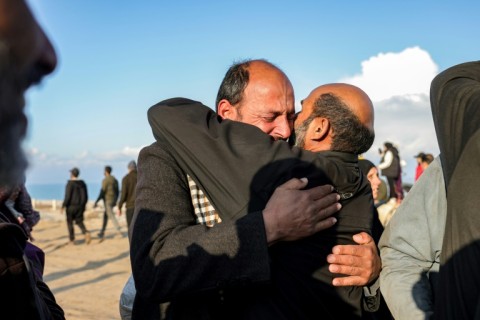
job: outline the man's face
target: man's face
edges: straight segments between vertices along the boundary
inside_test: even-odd
[[[51,44],[37,23],[23,0],[0,0],[0,185],[16,184],[23,177],[26,161],[20,144],[26,133],[27,122],[24,112],[24,93],[31,85],[38,82],[55,68],[56,62],[56,56]]]
[[[372,191],[373,199],[376,200],[378,196],[378,192],[381,181],[378,176],[378,171],[376,167],[372,167],[369,171],[367,175],[367,178],[369,181],[370,182]]]
[[[312,147],[308,138],[310,134],[309,129],[312,119],[311,117],[315,102],[313,97],[310,94],[306,99],[302,100],[301,103],[302,108],[300,112],[296,114],[294,125],[295,135],[295,146],[302,148],[306,150],[311,150]]]
[[[244,91],[242,100],[235,108],[237,113],[231,119],[256,126],[266,133],[270,135],[276,140],[281,139],[286,140],[290,135],[293,128],[293,122],[295,114],[294,105],[294,95],[292,86],[289,80],[280,72],[276,70],[257,68],[252,66],[250,72],[250,79],[248,84]]]

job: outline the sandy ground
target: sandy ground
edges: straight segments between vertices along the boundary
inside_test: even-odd
[[[97,234],[102,224],[103,213],[100,208],[87,210],[85,217],[85,224],[92,236],[92,240],[89,245],[85,244],[84,237],[81,233],[79,228],[75,226],[76,238],[74,246],[69,244],[68,233],[64,216],[59,210],[37,207],[41,214],[42,219],[33,231],[34,243],[45,251],[46,259],[44,279],[53,292],[59,304],[65,312],[66,319],[72,320],[101,319],[119,319],[118,302],[121,291],[131,272],[129,256],[129,247],[125,217],[124,214],[118,219],[124,234],[124,238],[117,234],[110,221],[107,228],[104,241],[100,242]]]

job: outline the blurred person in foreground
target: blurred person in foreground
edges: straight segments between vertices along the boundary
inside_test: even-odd
[[[41,81],[43,77],[53,71],[57,62],[56,54],[49,40],[33,16],[24,0],[0,0],[0,187],[12,188],[22,184],[27,162],[21,146],[27,130],[27,121],[24,111],[24,93],[30,86]],[[0,210],[0,311],[3,319],[64,319],[64,312],[56,302],[52,293],[42,279],[44,252],[27,241],[28,237],[20,225],[17,218],[2,204]]]
[[[394,215],[386,226],[380,241],[379,247],[381,252],[382,266],[380,286],[383,295],[395,319],[431,319],[433,315],[435,298],[435,292],[438,287],[438,273],[440,265],[440,257],[445,226],[447,202],[445,191],[445,184],[440,160],[438,156],[429,167],[425,169],[420,178],[415,183]]]
[[[434,318],[439,319],[480,319],[480,199],[479,195],[480,161],[480,61],[474,61],[460,64],[452,67],[437,75],[432,82],[430,94],[432,112],[439,145],[446,190],[447,204],[447,214],[441,256],[439,288],[436,292]]]

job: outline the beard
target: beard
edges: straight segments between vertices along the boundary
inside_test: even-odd
[[[8,52],[8,48],[0,42],[0,186],[13,186],[23,182],[27,162],[25,154],[22,147],[22,142],[25,136],[27,125],[26,118],[23,109],[24,103],[23,90],[19,80],[19,76],[12,64]]]
[[[303,149],[305,145],[305,139],[307,130],[311,122],[310,118],[306,120],[297,127],[294,131],[294,136],[289,138],[296,140],[295,141],[295,146]]]

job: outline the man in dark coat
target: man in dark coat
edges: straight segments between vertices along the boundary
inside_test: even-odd
[[[123,177],[121,185],[121,194],[120,199],[117,206],[120,214],[124,203],[126,207],[126,215],[127,227],[129,228],[133,217],[135,204],[135,200],[137,177],[137,167],[135,161],[131,160],[128,165],[128,174]]]
[[[74,168],[70,170],[70,179],[67,184],[66,187],[64,200],[62,206],[62,211],[66,207],[67,225],[69,236],[70,244],[74,244],[75,236],[73,222],[80,228],[85,237],[85,243],[88,244],[91,242],[91,237],[90,233],[86,228],[84,224],[84,213],[88,199],[87,187],[84,181],[78,178],[80,172],[78,168]]]

